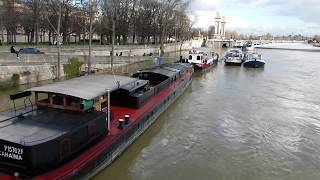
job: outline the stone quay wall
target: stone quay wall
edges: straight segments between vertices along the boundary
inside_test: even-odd
[[[20,75],[19,83],[23,84],[52,79],[56,79],[57,65],[57,48],[53,46],[47,47],[35,46],[46,54],[42,55],[30,54],[20,54],[19,57],[8,52],[10,47],[0,46],[0,82],[8,80],[15,74]],[[114,61],[114,67],[121,70],[121,66],[128,67],[125,65],[137,63],[137,62],[152,61],[158,56],[159,49],[160,49],[158,45],[123,45],[115,47],[115,52]],[[93,46],[93,48],[91,59],[92,69],[98,71],[108,71],[111,67],[110,46]],[[69,59],[73,57],[77,58],[84,63],[82,69],[85,70],[88,57],[88,47],[79,45],[77,46],[63,46],[61,49],[61,68],[60,70],[62,78],[64,76],[63,65],[67,63]],[[183,43],[182,50],[188,50],[201,45],[202,41],[188,41]],[[180,43],[171,43],[169,44],[165,44],[165,52],[172,52],[179,51],[180,47]],[[16,47],[16,49],[23,48],[21,47]]]

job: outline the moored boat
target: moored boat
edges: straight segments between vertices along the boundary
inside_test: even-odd
[[[237,48],[243,48],[244,47],[246,42],[244,41],[239,40],[237,41],[236,41],[234,46],[232,47]]]
[[[316,47],[320,47],[320,43],[314,43],[313,46]]]
[[[207,48],[201,47],[203,48],[197,48],[190,51],[189,56],[187,62],[193,65],[195,70],[200,70],[205,69],[213,65],[216,65],[218,61],[219,57],[219,56],[217,53],[213,52],[208,48]]]
[[[149,127],[164,110],[181,95],[192,81],[192,65],[182,64],[176,64],[165,64],[152,68],[142,70],[132,75],[132,77],[105,75],[93,75],[80,77],[65,81],[29,89],[23,92],[10,96],[13,101],[20,99],[30,104],[18,109],[14,108],[12,112],[0,113],[0,179],[86,179],[91,177],[107,166],[118,156],[140,135]],[[30,100],[32,92],[35,97],[35,104]]]
[[[244,67],[255,68],[260,68],[264,67],[265,63],[265,60],[262,59],[261,55],[259,55],[255,53],[249,53],[251,54],[247,54],[245,61],[243,64]]]
[[[224,57],[225,66],[226,65],[237,66],[241,66],[241,65],[243,61],[244,56],[243,52],[239,49],[230,49],[226,54]]]

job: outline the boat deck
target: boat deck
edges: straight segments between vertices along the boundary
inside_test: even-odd
[[[88,119],[95,119],[102,114],[97,112],[82,113],[63,110],[57,109],[45,109],[38,109],[34,111],[24,114],[24,116],[20,118],[16,117],[0,121],[0,135],[1,139],[7,141],[23,145],[33,145],[48,141],[54,138],[62,135],[82,125],[88,121]],[[8,117],[7,115],[1,114],[2,118]]]

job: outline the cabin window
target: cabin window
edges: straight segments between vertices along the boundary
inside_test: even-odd
[[[53,95],[52,96],[52,104],[56,105],[60,105],[63,106],[63,97],[64,96],[55,94]]]
[[[43,103],[49,103],[49,95],[46,93],[42,93],[36,92],[35,94],[36,102]]]
[[[201,60],[201,57],[199,56],[197,56],[197,60]]]
[[[189,58],[189,60],[192,60],[192,55],[190,55]]]
[[[79,98],[74,97],[70,96],[66,96],[66,106],[77,107],[79,106],[80,102]]]
[[[59,146],[60,150],[60,160],[63,160],[71,154],[71,140],[67,138],[65,139],[64,139],[61,141]]]
[[[35,101],[38,107],[39,106],[50,107],[62,109],[66,109],[76,111],[80,111],[80,105],[82,101],[80,98],[78,98],[66,95],[61,94],[47,93],[36,92],[35,95]]]

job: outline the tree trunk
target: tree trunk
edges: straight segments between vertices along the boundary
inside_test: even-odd
[[[163,57],[164,55],[164,39],[163,41],[164,36],[164,32],[162,31],[160,38],[160,57]]]
[[[64,29],[62,35],[63,37],[63,41],[62,39],[63,44],[67,44],[67,33]]]
[[[3,25],[0,26],[1,30],[1,41],[4,45],[4,28],[1,26]]]
[[[182,39],[181,42],[179,50],[179,55],[181,59],[182,53],[182,48],[184,41]]]
[[[133,33],[133,36],[132,41],[133,39],[132,43],[135,44],[136,35],[137,34]]]
[[[114,49],[115,35],[115,20],[113,17],[112,24],[112,39],[111,54],[111,69],[113,69],[114,54]]]
[[[34,28],[31,32],[31,37],[30,42],[33,43],[34,41],[34,36],[35,32],[34,34]]]
[[[10,37],[9,33],[10,35],[10,33],[7,29],[7,43],[10,44],[11,44]]]
[[[90,22],[89,27],[90,25],[89,30],[89,55],[87,64],[88,66],[88,74],[92,73],[91,72],[91,59],[92,39],[93,31],[92,33],[93,19],[93,12],[90,12],[90,15],[89,24]]]
[[[51,44],[52,41],[51,36],[51,32],[50,30],[48,36],[49,40],[49,44]]]
[[[83,36],[83,45],[87,44],[86,43],[86,33],[84,33]]]
[[[57,39],[58,55],[57,70],[57,79],[60,79],[61,74],[60,69],[60,56],[61,52],[60,43],[60,32],[61,20],[62,6],[61,8],[62,4],[59,4],[59,10],[57,26]]]
[[[45,36],[46,32],[44,30],[42,34],[44,35],[42,35],[43,37],[43,42],[46,42],[46,40]]]
[[[39,28],[38,23],[36,23],[34,31],[35,31],[35,44],[37,45],[39,42]]]

